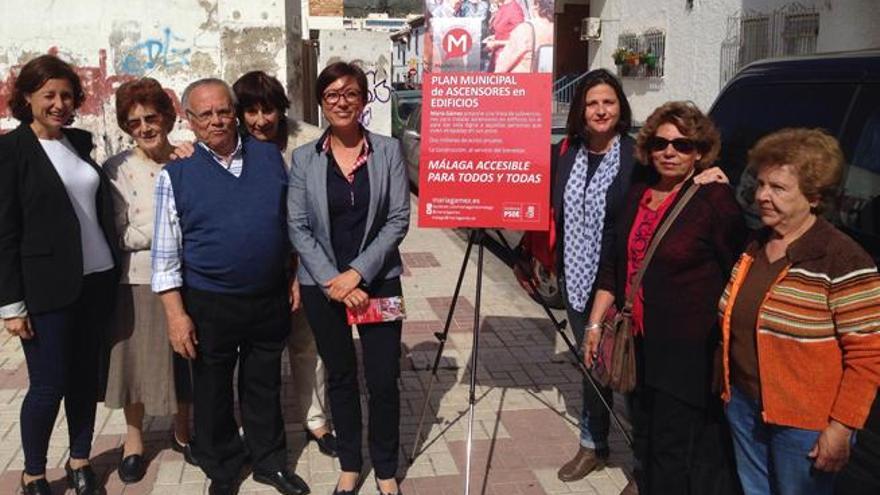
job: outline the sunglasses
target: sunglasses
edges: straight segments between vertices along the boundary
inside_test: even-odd
[[[126,124],[129,130],[132,131],[138,130],[142,125],[161,125],[163,120],[161,116],[157,114],[149,114],[138,118],[134,118],[126,120]]]
[[[647,144],[649,149],[654,152],[663,151],[671,144],[676,151],[682,153],[692,153],[696,148],[696,143],[692,140],[681,138],[670,140],[660,137],[655,136],[655,137],[650,138]]]

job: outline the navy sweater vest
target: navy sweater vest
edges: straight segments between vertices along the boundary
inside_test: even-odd
[[[183,277],[185,286],[206,291],[230,294],[261,294],[284,286],[291,249],[286,231],[286,208],[287,176],[281,155],[276,145],[245,138],[243,145],[243,168],[241,176],[237,178],[215,161],[211,154],[198,144],[192,157],[169,163],[166,168],[171,181],[183,239]]]

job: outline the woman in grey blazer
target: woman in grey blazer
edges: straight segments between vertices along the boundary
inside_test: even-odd
[[[329,128],[318,140],[298,148],[293,152],[288,199],[289,234],[300,261],[297,271],[303,305],[327,372],[327,387],[332,415],[338,438],[338,452],[342,471],[334,493],[354,493],[362,466],[361,447],[361,416],[356,357],[350,326],[347,322],[346,308],[364,307],[370,298],[402,295],[400,279],[402,268],[398,246],[407,232],[409,223],[409,192],[398,140],[369,133],[358,122],[368,97],[366,77],[360,68],[341,62],[326,67],[317,78],[316,92]],[[380,494],[399,494],[396,478],[399,444],[399,392],[397,384],[399,372],[401,321],[358,325],[369,397],[369,449]]]

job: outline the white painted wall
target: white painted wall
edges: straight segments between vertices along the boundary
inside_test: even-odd
[[[642,121],[659,105],[669,100],[693,100],[701,109],[708,110],[720,90],[721,43],[730,35],[728,23],[729,18],[745,10],[769,12],[790,4],[793,0],[693,0],[693,9],[687,9],[685,0],[590,0],[591,16],[602,18],[602,41],[590,43],[589,60],[591,68],[603,67],[616,72],[611,53],[617,48],[618,35],[625,31],[639,33],[649,28],[658,28],[666,31],[666,57],[664,78],[655,79],[624,78],[624,87],[633,110],[634,119]],[[880,47],[880,0],[799,0],[803,6],[815,6],[820,14],[820,26],[816,50],[823,52]]]
[[[692,100],[701,108],[708,109],[717,94],[719,86],[720,46],[725,37],[725,28],[728,16],[739,9],[741,0],[694,0],[693,10],[686,10],[684,0],[592,0],[591,5],[591,16],[602,18],[602,41],[590,43],[590,68],[602,67],[617,72],[611,55],[617,47],[618,35],[625,31],[639,33],[651,28],[658,28],[666,33],[664,78],[623,78],[624,87],[633,110],[634,120],[642,121],[658,106],[669,100]]]
[[[76,66],[86,86],[87,98],[74,125],[94,132],[99,160],[130,146],[129,138],[116,126],[114,92],[121,82],[143,76],[153,77],[180,96],[187,84],[200,77],[220,77],[231,83],[247,70],[262,69],[286,81],[285,3],[277,0],[166,0],[160,4],[146,0],[80,0],[74,4],[49,0],[0,0],[0,9],[6,22],[0,23],[0,101],[0,129],[9,130],[19,124],[10,115],[5,101],[10,90],[14,74],[30,59],[56,49],[59,56]],[[183,139],[192,136],[180,118],[172,139]]]
[[[338,61],[355,62],[366,72],[370,96],[362,117],[362,122],[370,131],[389,136],[391,135],[391,41],[388,33],[384,32],[340,30],[324,30],[320,32],[319,45],[318,72],[330,64]]]

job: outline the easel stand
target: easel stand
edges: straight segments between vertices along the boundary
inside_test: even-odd
[[[474,244],[478,245],[478,253],[474,311],[473,338],[470,376],[468,422],[466,449],[465,495],[470,495],[471,462],[472,458],[474,413],[476,399],[475,393],[479,346],[481,297],[485,232],[484,228],[470,230],[468,242],[448,312],[443,331],[433,333],[440,343],[434,359],[431,376],[422,406],[412,451],[409,461],[411,465],[420,452],[417,452],[424,422],[443,351],[445,346],[466,270]],[[571,354],[572,361],[592,387],[608,411],[630,447],[632,446],[632,439],[610,404],[606,401],[582,360],[574,344],[564,331],[566,324],[565,320],[559,321],[551,311],[545,300],[538,293],[538,300],[557,332],[561,335]],[[533,280],[529,279],[531,290],[536,291]],[[509,250],[503,238],[499,233],[499,237]]]

